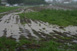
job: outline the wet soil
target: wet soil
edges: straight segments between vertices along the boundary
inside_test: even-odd
[[[52,25],[48,24],[50,23],[35,20],[27,19],[29,18],[20,19],[20,16],[16,14],[23,13],[24,11],[23,9],[21,12],[17,12],[11,13],[8,14],[3,16],[1,19],[2,21],[0,23],[0,37],[4,36],[14,38],[12,39],[16,39],[16,41],[20,41],[18,40],[21,39],[21,36],[24,36],[26,40],[27,39],[32,40],[33,39],[43,41],[55,40],[54,41],[66,44],[71,43],[69,44],[76,43],[77,45],[77,35],[76,37],[77,33],[77,26],[74,26],[62,27],[55,25],[50,24]],[[29,48],[31,45],[31,49],[32,47],[35,48],[36,46],[40,47],[37,45],[32,45],[34,44],[30,45],[29,44]],[[23,25],[22,23],[24,23],[22,22],[27,23]],[[27,10],[27,12],[29,11],[31,10]]]

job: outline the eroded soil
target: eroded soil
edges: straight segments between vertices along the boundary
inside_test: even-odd
[[[51,39],[55,41],[70,45],[70,44],[74,44],[75,43],[76,45],[77,41],[77,26],[73,26],[63,27],[55,25],[50,24],[52,25],[48,24],[50,23],[35,20],[33,20],[25,18],[21,20],[19,15],[16,14],[22,13],[25,11],[23,10],[20,12],[16,12],[5,15],[0,19],[1,20],[0,23],[0,37],[4,36],[13,38],[17,40],[17,41],[22,37],[20,36],[24,36],[27,40],[28,39],[43,40],[41,41],[45,40],[44,41],[52,40]],[[20,24],[24,21],[26,24],[22,25],[24,24]],[[26,12],[31,11],[33,10],[26,10]]]

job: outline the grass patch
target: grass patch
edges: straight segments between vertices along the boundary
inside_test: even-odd
[[[17,7],[10,7],[0,6],[0,14],[2,12],[6,12],[12,10],[19,8]]]
[[[38,42],[39,43],[35,43],[37,42],[36,40],[31,41],[33,40],[29,41],[31,40],[22,39],[18,42],[15,41],[15,40],[8,38],[4,37],[0,37],[0,51],[16,51],[17,49],[17,48],[21,51],[68,51],[66,50],[70,51],[74,51],[70,49],[66,49],[60,48],[60,44],[62,47],[63,45],[59,43],[55,43],[57,42],[51,40],[49,41],[38,41]],[[76,47],[72,46],[75,48],[77,47],[76,43],[75,46]],[[25,46],[27,47],[24,47]],[[38,48],[38,46],[39,46],[39,47]]]
[[[16,47],[17,42],[15,40],[11,40],[11,39],[5,37],[1,37],[0,40],[0,51],[4,51],[11,50],[13,51]]]
[[[39,20],[50,23],[51,24],[56,24],[60,26],[65,26],[72,25],[77,26],[77,10],[70,10],[72,11],[68,10],[64,11],[65,10],[57,10],[51,9],[53,10],[46,9],[48,10],[42,10],[38,12],[32,12],[24,13],[20,14],[21,19],[22,18],[26,17],[34,20]]]
[[[24,17],[25,13],[21,13],[23,14],[17,14],[20,15],[20,21],[24,26],[26,22],[25,21],[25,15]]]

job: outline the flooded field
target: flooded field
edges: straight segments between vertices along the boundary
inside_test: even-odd
[[[62,26],[52,25],[51,23],[51,25],[48,23],[46,21],[46,23],[42,21],[40,21],[34,20],[36,21],[29,19],[25,19],[25,23],[27,24],[22,25],[24,24],[21,24],[19,15],[16,14],[18,14],[24,12],[22,11],[23,12],[11,13],[7,15],[5,15],[1,18],[0,25],[0,37],[3,36],[16,38],[14,39],[18,40],[19,39],[21,35],[25,36],[25,38],[29,38],[34,37],[36,39],[44,38],[47,39],[47,36],[58,35],[58,34],[62,36],[72,37],[73,36],[77,35],[77,26],[73,26],[61,27]],[[36,32],[36,33],[35,34],[35,32]],[[56,37],[55,36],[55,38],[56,38]]]
[[[25,37],[25,39],[31,40],[35,39],[33,40],[40,41],[47,41],[52,40],[57,42],[62,43],[66,45],[71,46],[74,44],[77,44],[77,26],[74,26],[70,25],[65,27],[63,26],[56,25],[50,24],[47,22],[40,21],[36,20],[33,20],[28,18],[20,19],[20,18],[19,14],[21,13],[34,12],[33,10],[27,9],[23,9],[19,12],[15,12],[6,14],[0,19],[0,37],[4,37],[3,36],[14,39],[18,42],[22,37]],[[21,23],[24,22],[24,24]]]

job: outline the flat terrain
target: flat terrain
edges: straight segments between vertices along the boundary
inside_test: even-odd
[[[76,19],[77,15],[77,11],[76,13],[77,10],[63,10],[47,9],[39,9],[38,7],[38,9],[35,7],[30,7],[28,8],[22,9],[18,12],[13,12],[3,15],[4,16],[0,18],[0,51],[20,51],[18,50],[23,51],[76,51],[77,49],[77,23],[76,25],[77,21]]]

